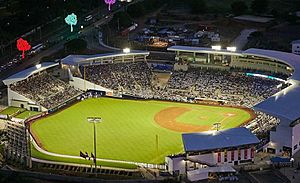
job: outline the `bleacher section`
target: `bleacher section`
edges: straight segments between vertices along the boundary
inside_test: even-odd
[[[40,75],[30,77],[30,78],[20,81],[16,82],[9,87],[14,91],[34,101],[40,105],[48,109],[51,109],[68,100],[80,94],[81,92],[68,84],[54,77],[46,72],[43,72],[39,74]]]
[[[86,74],[85,73],[86,78],[85,79],[101,86],[115,90],[124,91],[129,91],[133,92],[136,91],[140,92],[147,89],[151,88],[152,73],[146,62],[134,62],[132,63],[118,63],[112,64],[94,65],[84,66],[80,69],[83,73],[85,69]]]

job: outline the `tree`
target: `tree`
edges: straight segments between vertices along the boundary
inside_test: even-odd
[[[136,3],[132,5],[127,8],[127,11],[129,15],[135,18],[138,17],[144,16],[146,12],[144,5],[141,3]]]
[[[125,12],[119,12],[115,14],[112,21],[111,21],[110,25],[112,25],[116,27],[119,27],[121,29],[127,28],[127,27],[131,26],[133,21],[129,15]]]
[[[73,32],[73,25],[76,25],[77,23],[77,16],[73,13],[69,15],[65,18],[65,22],[69,25],[71,26],[71,32]]]
[[[234,1],[231,5],[231,9],[234,15],[240,15],[244,14],[247,10],[248,8],[245,2],[240,0],[236,0],[238,1]]]
[[[266,12],[268,8],[269,2],[268,0],[253,0],[251,4],[251,8],[254,13],[256,13],[260,14]]]
[[[17,41],[17,49],[20,51],[22,51],[22,59],[26,58],[25,57],[25,51],[27,51],[31,49],[31,45],[25,40],[21,38],[20,37]]]
[[[86,49],[87,47],[87,42],[85,40],[81,39],[74,39],[64,44],[65,50],[68,52],[73,53],[80,52]]]
[[[189,5],[191,9],[191,13],[198,14],[200,14],[206,12],[206,5],[205,1],[201,0],[189,0],[186,2],[190,4]]]
[[[111,8],[111,5],[115,4],[116,0],[105,0],[105,3],[108,4],[108,9],[110,12]]]

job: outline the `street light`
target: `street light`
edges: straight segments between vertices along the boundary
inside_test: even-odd
[[[211,47],[213,48],[211,49],[216,50],[221,50],[221,46],[220,45],[216,45]]]
[[[125,53],[130,53],[131,49],[130,51],[130,48],[124,48],[123,51]]]
[[[102,118],[100,117],[87,117],[87,121],[91,123],[93,123],[94,135],[94,151],[95,159],[94,157],[95,169],[95,173],[97,173],[97,161],[96,156],[97,158],[96,153],[96,123],[98,123],[102,122]]]
[[[227,47],[227,51],[234,52],[238,49],[237,48],[233,46],[231,47]]]

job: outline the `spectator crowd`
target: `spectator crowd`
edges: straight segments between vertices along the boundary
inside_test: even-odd
[[[277,92],[282,89],[277,87],[281,82],[274,80],[263,78],[248,76],[239,71],[207,69],[195,68],[191,67],[186,71],[172,71],[166,84],[162,86],[155,83],[157,79],[153,73],[147,62],[141,61],[137,62],[130,62],[107,64],[79,66],[81,73],[84,79],[101,86],[112,90],[119,95],[123,94],[150,99],[170,100],[175,101],[192,102],[196,99],[215,101],[220,101],[229,105],[242,106],[250,108],[266,99]],[[68,84],[47,73],[46,71],[37,75],[11,85],[11,89],[34,101],[48,109],[55,107],[60,104],[81,94],[81,92]],[[277,119],[263,113],[258,112],[257,117],[249,127],[253,132],[258,133],[267,131],[279,123]]]
[[[36,76],[32,76],[29,78],[18,82],[11,85],[10,87],[11,89],[33,101],[47,109],[51,109],[78,95],[82,93],[82,92],[76,89],[65,82],[58,79],[51,75],[46,72],[43,72]]]
[[[190,67],[187,71],[172,71],[166,85],[164,86],[159,86],[154,83],[155,76],[146,62],[131,62],[129,63],[120,63],[85,66],[85,75],[87,80],[104,87],[112,89],[116,92],[122,94],[127,94],[148,99],[156,99],[189,102],[188,101],[197,98],[209,100],[224,101],[227,105],[232,105],[248,107],[250,108],[266,99],[281,90],[277,86],[282,83],[279,81],[263,78],[248,76],[239,71],[221,70],[194,68]],[[256,133],[265,133],[278,124],[278,119],[263,113],[257,112],[257,117],[249,128]],[[80,71],[84,71],[82,67]]]

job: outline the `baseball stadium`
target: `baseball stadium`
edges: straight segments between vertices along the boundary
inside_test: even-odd
[[[270,131],[279,126],[296,121],[295,117],[281,108],[283,102],[297,102],[290,99],[298,91],[297,76],[298,58],[292,54],[269,50],[251,49],[245,51],[181,46],[171,46],[162,58],[158,59],[146,51],[132,51],[127,49],[118,53],[111,53],[95,55],[70,55],[57,62],[45,62],[17,73],[3,81],[8,87],[8,102],[10,107],[0,112],[2,118],[7,118],[18,123],[23,122],[28,135],[30,160],[37,163],[44,163],[59,162],[68,164],[93,165],[93,158],[97,159],[97,166],[127,169],[135,169],[141,166],[165,169],[165,157],[185,153],[185,145],[182,139],[183,134],[225,130],[240,127],[246,127],[261,140],[263,146],[276,153],[281,147],[279,142],[276,147],[268,146]],[[285,149],[288,153],[293,154],[294,150],[290,147]]]

